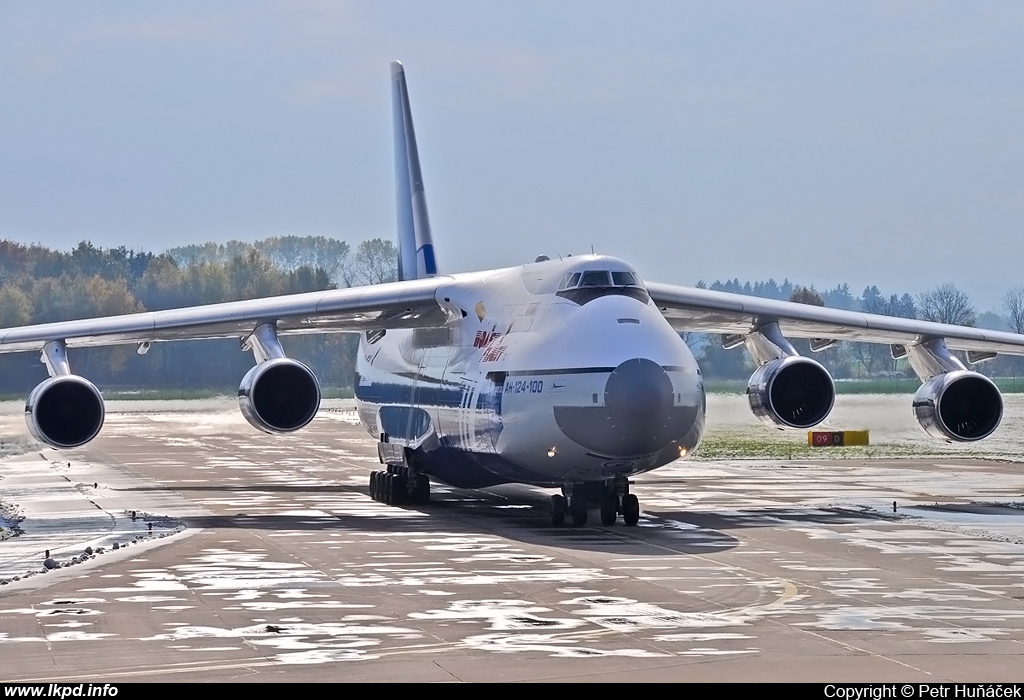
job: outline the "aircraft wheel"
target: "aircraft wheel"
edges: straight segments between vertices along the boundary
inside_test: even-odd
[[[616,493],[607,493],[602,500],[600,511],[602,524],[608,526],[613,525],[616,520],[619,507],[619,499]]]
[[[552,495],[550,503],[550,518],[552,526],[562,526],[565,520],[567,506],[565,497],[561,495]]]
[[[402,474],[395,474],[392,479],[393,486],[392,495],[392,505],[402,505],[408,502],[407,477]]]
[[[397,493],[396,476],[393,474],[386,474],[384,477],[384,495],[383,502],[387,505],[395,505]]]
[[[570,513],[574,527],[580,527],[586,524],[588,515],[588,504],[586,498],[583,494],[573,495],[570,501]]]
[[[416,475],[416,489],[412,496],[413,502],[417,505],[428,505],[430,498],[430,486],[429,479],[423,474]]]
[[[378,500],[378,493],[379,471],[375,471],[370,472],[369,483],[369,494],[373,500]]]
[[[629,494],[623,497],[622,502],[623,519],[625,524],[632,526],[638,523],[640,512],[638,499],[634,494]]]

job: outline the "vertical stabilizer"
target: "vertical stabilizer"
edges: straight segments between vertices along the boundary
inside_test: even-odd
[[[437,269],[428,217],[424,190],[403,65],[396,61],[391,63],[395,160],[396,194],[399,259],[399,280],[416,279],[436,275]]]

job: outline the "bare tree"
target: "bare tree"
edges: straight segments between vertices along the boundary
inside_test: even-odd
[[[346,286],[351,286],[365,284],[375,284],[396,281],[398,277],[398,249],[394,244],[386,240],[378,238],[361,242],[350,266],[345,270],[344,279]]]
[[[845,343],[845,348],[847,353],[856,364],[860,365],[862,372],[865,376],[871,376],[874,372],[877,365],[886,361],[888,354],[886,346],[879,346],[875,344],[857,342]]]
[[[1024,285],[1020,285],[1007,290],[1003,297],[1003,305],[1007,312],[1007,321],[1017,334],[1024,334]]]
[[[976,313],[973,305],[968,295],[951,283],[947,283],[927,292],[918,295],[918,310],[922,319],[935,322],[966,326],[974,326],[976,322]]]
[[[856,362],[860,364],[865,375],[870,376],[879,369],[891,368],[892,360],[888,346],[870,343],[854,343],[850,344],[849,349]],[[877,286],[873,285],[864,289],[860,299],[861,308],[866,312],[871,314],[894,315],[892,307]],[[894,294],[890,299],[895,298]]]
[[[700,354],[707,343],[711,342],[709,335],[705,333],[690,331],[683,331],[678,334],[694,354],[696,356]]]

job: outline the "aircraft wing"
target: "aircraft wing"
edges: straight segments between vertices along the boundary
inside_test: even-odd
[[[676,330],[745,335],[768,323],[776,322],[785,337],[844,340],[912,346],[937,338],[943,338],[950,349],[982,353],[999,353],[1024,356],[1024,335],[903,318],[864,313],[709,290],[648,282],[646,286],[653,301]]]
[[[440,286],[451,281],[447,276],[391,283],[263,298],[165,310],[0,329],[0,353],[39,350],[49,341],[64,341],[67,347],[81,347],[176,340],[231,337],[244,338],[262,324],[276,324],[278,334],[349,332],[378,329],[437,327],[445,325],[450,317],[434,294]]]

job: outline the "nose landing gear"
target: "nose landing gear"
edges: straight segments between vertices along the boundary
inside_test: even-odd
[[[601,521],[603,525],[609,526],[615,523],[619,509],[620,501],[618,494],[614,492],[610,492],[605,494],[601,501],[600,509]]]
[[[620,496],[617,492],[607,492],[601,500],[601,521],[603,525],[609,526],[614,524],[619,513],[621,513],[625,524],[631,526],[638,524],[640,511],[638,499],[635,495],[627,493]]]
[[[550,507],[550,519],[553,526],[560,526],[564,523],[567,507],[567,499],[563,496],[558,494],[551,496]]]
[[[567,498],[562,495],[555,495],[551,497],[550,506],[550,518],[552,526],[560,526],[564,523],[567,513],[570,515],[573,525],[579,528],[587,523],[589,503],[584,493],[576,493]]]
[[[575,527],[581,527],[586,524],[588,516],[588,492],[599,502],[601,522],[607,526],[613,525],[621,512],[624,523],[629,526],[635,525],[639,522],[640,509],[637,497],[629,492],[629,483],[627,479],[621,478],[602,483],[565,484],[562,488],[563,494],[551,496],[550,517],[552,526],[562,526],[568,513]]]
[[[588,509],[589,505],[585,493],[574,493],[570,499],[569,504],[572,521],[574,526],[581,527],[586,524],[588,516]]]
[[[634,494],[626,494],[622,499],[622,513],[624,523],[629,526],[634,526],[639,522],[640,510],[638,499]]]

